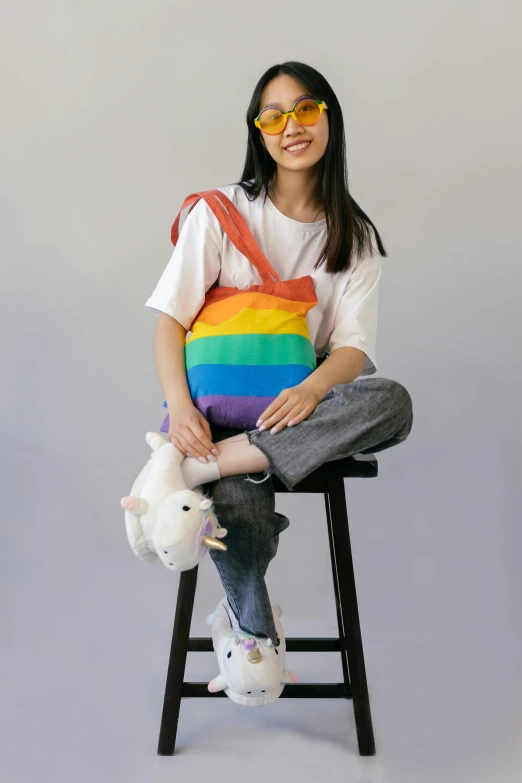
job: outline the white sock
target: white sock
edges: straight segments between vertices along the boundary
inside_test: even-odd
[[[185,457],[181,463],[181,472],[188,489],[192,489],[220,479],[220,473],[217,462],[209,462],[205,464],[193,457]]]

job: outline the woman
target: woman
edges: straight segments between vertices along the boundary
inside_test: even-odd
[[[322,75],[306,64],[289,62],[271,67],[258,81],[247,114],[248,142],[245,166],[239,182],[220,188],[238,207],[261,249],[283,281],[311,274],[319,303],[306,316],[318,360],[317,369],[298,385],[283,390],[262,414],[255,430],[241,431],[214,425],[192,404],[184,363],[185,337],[211,285],[233,286],[242,289],[262,282],[256,270],[233,245],[202,198],[186,217],[176,248],[147,306],[159,313],[154,341],[156,365],[169,412],[169,440],[186,456],[181,467],[188,487],[202,486],[212,495],[219,523],[228,530],[226,552],[210,550],[227,595],[233,626],[253,635],[279,644],[264,577],[269,563],[276,554],[280,532],[289,526],[288,518],[276,512],[272,473],[290,489],[324,462],[367,452],[377,452],[406,440],[413,422],[411,398],[404,386],[392,380],[368,377],[376,372],[375,348],[380,260],[373,247],[372,237],[381,256],[387,255],[377,229],[348,192],[342,112],[333,90]]]

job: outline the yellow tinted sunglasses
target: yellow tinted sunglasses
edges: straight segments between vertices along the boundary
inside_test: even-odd
[[[284,112],[275,107],[268,107],[261,112],[254,120],[254,125],[264,133],[271,135],[279,134],[284,131],[289,116],[292,116],[295,121],[304,126],[309,126],[315,124],[319,120],[323,110],[328,108],[324,101],[314,99],[310,97],[306,97],[298,100],[290,111]]]

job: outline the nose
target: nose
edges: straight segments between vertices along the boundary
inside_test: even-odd
[[[295,132],[296,130],[301,131],[302,127],[293,117],[289,115],[287,121],[286,131],[287,130],[289,130]]]

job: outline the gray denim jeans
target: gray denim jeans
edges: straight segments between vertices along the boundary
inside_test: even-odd
[[[270,466],[266,472],[226,477],[204,485],[203,490],[212,497],[218,521],[229,531],[226,537],[227,551],[210,550],[210,555],[217,568],[229,602],[243,631],[265,638],[270,637],[276,646],[280,643],[272,616],[271,605],[264,577],[271,559],[276,555],[280,533],[289,526],[289,519],[275,510],[275,494],[271,475],[275,474],[290,490],[323,463],[361,453],[376,453],[405,441],[412,429],[413,417],[411,396],[400,383],[384,378],[364,378],[333,387],[306,419],[293,427],[284,429],[273,435],[268,431],[248,430],[247,436],[266,456]],[[210,424],[213,440],[217,442],[244,431]]]

